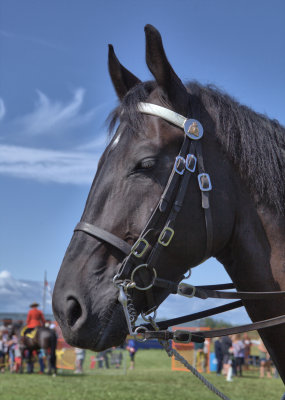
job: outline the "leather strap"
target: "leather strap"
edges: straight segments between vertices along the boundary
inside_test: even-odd
[[[263,292],[245,292],[241,291],[233,292],[226,292],[214,290],[206,289],[202,286],[202,287],[196,286],[195,297],[203,299],[211,298],[230,299],[254,300],[267,300],[281,297],[285,297],[285,291]],[[187,294],[187,287],[183,287],[185,288],[181,288],[181,292]],[[192,292],[192,289],[189,290]]]
[[[181,177],[181,175],[177,174],[175,171],[175,167],[173,167],[168,181],[160,200],[159,210],[163,212],[165,211],[173,196],[174,191]],[[181,149],[178,156],[185,158],[186,155],[188,150],[189,144],[189,139],[185,136]]]
[[[206,191],[201,191],[201,204],[204,211],[206,231],[206,247],[204,256],[203,261],[207,260],[211,255],[212,248],[213,242],[213,222],[211,213],[210,208],[210,192]],[[197,153],[196,151],[197,157],[199,174],[204,173],[205,173],[205,169],[203,157],[202,152],[202,145],[200,141],[198,141],[196,147],[197,145]]]
[[[222,336],[230,335],[257,330],[278,325],[285,323],[285,315],[284,315],[276,317],[244,325],[228,328],[220,329],[216,329],[211,331],[205,332],[202,331],[198,332],[194,332],[204,337],[205,338],[212,338]]]
[[[177,330],[172,332],[167,330],[165,331],[149,331],[143,332],[143,335],[145,339],[154,339],[166,341],[171,340],[178,341],[182,343],[188,343],[189,341],[194,342],[203,343],[205,339],[205,338],[198,334],[201,332],[198,333],[185,330]]]
[[[184,129],[184,125],[187,119],[183,116],[173,111],[163,107],[154,104],[142,102],[141,102],[139,103],[138,104],[138,110],[143,113],[160,117],[166,120],[183,129]]]
[[[163,321],[157,322],[157,326],[161,329],[166,329],[172,326],[179,325],[188,322],[195,321],[199,319],[204,318],[221,313],[235,309],[243,306],[243,304],[241,300],[233,302],[227,304],[202,311],[195,313]],[[150,330],[153,329],[152,325],[150,324],[144,324],[143,326]]]
[[[94,225],[82,221],[77,224],[74,230],[75,231],[81,231],[86,233],[96,238],[104,241],[112,245],[122,252],[123,253],[127,255],[131,252],[131,247],[128,243],[116,236],[111,233],[106,231],[103,229],[99,228]]]
[[[285,298],[285,291],[261,292],[238,291],[234,292],[225,292],[216,289],[232,289],[235,287],[232,283],[216,285],[195,286],[191,285],[183,284],[179,287],[179,283],[162,279],[160,278],[156,278],[154,283],[154,287],[155,286],[167,289],[171,291],[171,293],[176,294],[178,293],[184,296],[195,297],[203,299],[211,298],[228,299],[255,300],[265,300],[274,299],[284,296]]]
[[[285,323],[285,315],[256,322],[249,324],[228,328],[217,329],[209,331],[194,331],[191,336],[192,336],[191,341],[197,342],[201,342],[201,338],[213,338],[217,337],[230,335],[262,329],[278,325]],[[160,340],[171,340],[177,338],[182,342],[187,342],[187,332],[189,338],[189,332],[185,331],[185,337],[178,337],[175,331],[171,332],[166,330],[162,330],[160,331],[147,331],[142,334],[146,337],[144,338],[150,339],[154,338]],[[180,333],[182,331],[177,331]]]

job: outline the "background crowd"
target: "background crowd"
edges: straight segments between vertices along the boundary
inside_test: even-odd
[[[249,369],[250,364],[256,365],[258,359],[259,369],[259,374],[260,378],[264,378],[266,376],[270,378],[273,376],[278,377],[277,371],[273,364],[269,354],[264,344],[261,339],[251,339],[246,332],[244,335],[238,334],[230,336],[224,336],[221,338],[217,338],[214,344],[214,347],[217,367],[216,372],[219,375],[225,375],[227,381],[231,382],[234,376],[238,377],[242,377],[244,371]],[[258,351],[258,357],[254,357],[251,355],[251,351],[254,346]]]
[[[231,336],[225,336],[218,338],[211,344],[208,338],[204,343],[194,343],[194,366],[204,372],[206,372],[211,350],[215,352],[216,371],[217,375],[225,376],[227,381],[232,381],[234,377],[242,377],[244,371],[248,370],[250,365],[254,365],[259,367],[259,374],[260,378],[266,377],[279,376],[261,339],[257,337],[253,339],[246,333],[242,336],[239,334]],[[9,326],[3,326],[0,330],[0,370],[2,373],[7,369],[11,372],[19,372],[21,364],[20,338],[9,330]],[[111,363],[116,368],[120,368],[122,361],[122,353],[113,352],[111,348],[92,357],[91,361],[99,368],[109,368]],[[45,321],[36,308],[37,304],[33,303],[28,314],[26,328],[30,329],[44,324],[53,330],[54,326],[50,321]],[[75,373],[82,373],[86,353],[84,349],[75,348]],[[137,351],[137,342],[132,338],[128,340],[125,346],[129,353],[130,359],[130,369],[134,369],[135,363],[135,355]],[[34,357],[38,361],[40,368],[39,373],[44,373],[46,355],[42,349],[35,352]],[[28,368],[28,372],[33,372],[33,368]],[[255,356],[252,355],[253,351],[254,350]]]

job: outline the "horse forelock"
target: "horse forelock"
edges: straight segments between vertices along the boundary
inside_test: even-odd
[[[126,122],[131,129],[133,133],[138,135],[143,134],[144,130],[144,118],[142,113],[138,111],[138,103],[146,101],[150,94],[158,85],[153,81],[147,81],[136,85],[130,90],[119,105],[112,111],[107,119],[109,123],[108,129],[110,139],[112,136],[115,128],[119,121]]]

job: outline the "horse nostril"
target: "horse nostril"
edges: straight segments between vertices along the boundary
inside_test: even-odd
[[[67,310],[66,314],[67,318],[67,322],[70,327],[73,327],[80,317],[81,317],[82,313],[82,309],[78,301],[74,298],[69,298],[67,301]]]

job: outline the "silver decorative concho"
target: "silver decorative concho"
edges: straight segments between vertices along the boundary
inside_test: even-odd
[[[194,119],[189,119],[185,121],[184,126],[184,131],[186,135],[190,138],[194,140],[198,140],[202,138],[203,134],[203,128],[200,122]]]

